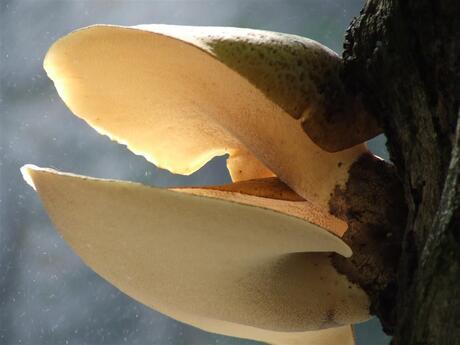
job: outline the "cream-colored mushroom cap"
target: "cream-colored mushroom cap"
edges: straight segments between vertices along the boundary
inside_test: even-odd
[[[126,145],[134,152],[142,155],[158,166],[180,174],[191,174],[215,156],[229,153],[228,167],[234,181],[277,175],[302,197],[325,206],[334,187],[347,181],[347,170],[354,160],[367,149],[360,145],[335,153],[328,153],[317,145],[332,149],[343,149],[366,140],[369,134],[365,128],[373,128],[354,99],[347,98],[339,77],[341,60],[334,52],[314,41],[297,36],[257,30],[213,27],[186,27],[163,25],[144,25],[136,27],[95,26],[75,31],[56,42],[47,53],[44,66],[62,98],[72,111],[99,131]],[[335,119],[342,124],[328,126]]]
[[[316,335],[307,331],[344,326],[367,319],[369,315],[368,299],[365,293],[334,268],[330,257],[332,252],[347,256],[351,255],[351,250],[340,238],[300,218],[272,210],[231,201],[145,186],[135,183],[88,178],[30,166],[22,168],[25,179],[37,190],[53,222],[68,244],[92,269],[131,297],[176,319],[209,331],[267,341],[288,340],[295,344],[296,334],[307,339]],[[351,334],[347,327],[324,333],[324,338],[335,337],[342,332]]]

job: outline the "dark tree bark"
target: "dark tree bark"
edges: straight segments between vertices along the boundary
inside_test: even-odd
[[[460,0],[370,0],[348,29],[344,46],[344,78],[348,87],[362,98],[370,113],[375,114],[388,139],[388,148],[397,173],[403,184],[404,195],[408,210],[406,225],[399,238],[400,248],[399,262],[396,266],[396,277],[390,293],[376,289],[380,297],[371,296],[374,311],[381,319],[387,332],[394,335],[393,344],[460,344],[460,123],[459,119],[460,91]]]

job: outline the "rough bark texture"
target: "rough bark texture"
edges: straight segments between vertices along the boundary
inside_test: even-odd
[[[407,223],[401,241],[401,254],[397,271],[397,292],[384,303],[378,304],[374,303],[375,311],[387,326],[386,331],[394,334],[393,344],[460,344],[460,130],[459,119],[460,83],[460,0],[370,0],[348,29],[344,49],[345,68],[344,77],[349,87],[362,97],[369,111],[376,115],[388,139],[388,149],[404,187],[404,194],[408,209]],[[389,305],[396,307],[388,314]]]

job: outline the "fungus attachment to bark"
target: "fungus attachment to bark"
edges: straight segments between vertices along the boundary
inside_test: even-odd
[[[89,267],[131,297],[176,319],[209,331],[282,345],[311,344],[354,344],[351,324],[369,319],[369,301],[365,292],[337,270],[331,262],[332,252],[348,258],[352,253],[350,247],[341,240],[348,224],[330,214],[329,207],[334,190],[348,181],[348,168],[363,155],[370,155],[362,142],[380,132],[374,121],[364,112],[359,100],[346,92],[340,80],[341,60],[335,53],[318,43],[298,36],[248,29],[154,25],[123,27],[103,25],[77,30],[56,42],[47,53],[44,65],[60,96],[71,110],[94,128],[160,167],[179,174],[191,174],[215,156],[228,154],[227,165],[234,183],[224,186],[160,189],[127,182],[89,178],[28,165],[23,168],[23,176],[38,192],[51,219],[64,238]]]

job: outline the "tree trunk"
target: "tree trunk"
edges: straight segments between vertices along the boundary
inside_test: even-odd
[[[350,26],[346,36],[344,56],[345,63],[344,78],[349,88],[361,97],[371,113],[376,115],[388,139],[388,148],[397,172],[403,184],[408,213],[405,229],[401,238],[401,254],[397,268],[396,293],[383,304],[374,305],[376,313],[382,320],[387,332],[394,335],[393,344],[460,344],[460,116],[459,112],[460,96],[460,0],[370,0]]]

